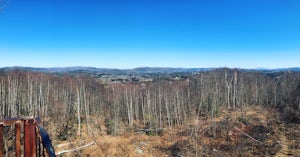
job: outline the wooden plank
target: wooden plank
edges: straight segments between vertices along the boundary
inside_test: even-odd
[[[16,121],[15,126],[15,135],[16,139],[15,143],[16,145],[15,144],[16,153],[16,157],[21,157],[21,126],[22,122],[20,121]]]
[[[34,119],[31,117],[16,117],[14,118],[7,118],[1,119],[0,124],[3,124],[3,126],[7,126],[14,125],[16,121],[22,120],[20,121],[25,120]]]

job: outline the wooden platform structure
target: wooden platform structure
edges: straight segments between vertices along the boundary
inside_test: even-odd
[[[16,157],[22,157],[20,156],[29,157],[41,157],[46,156],[55,157],[55,153],[51,143],[51,141],[48,135],[42,127],[41,127],[39,118],[30,118],[18,117],[16,118],[10,118],[2,119],[0,122],[0,157],[3,157],[5,153],[9,153],[7,152],[9,151],[5,149],[5,142],[9,142],[4,140],[4,128],[7,127],[14,127],[14,134],[11,136],[16,136],[11,140],[14,141],[14,142],[14,153]],[[12,152],[13,150],[8,150]]]

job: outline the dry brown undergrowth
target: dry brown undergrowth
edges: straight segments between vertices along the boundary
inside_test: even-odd
[[[177,128],[170,130],[166,130],[162,136],[149,136],[145,134],[141,134],[133,133],[116,136],[102,135],[95,135],[93,136],[83,135],[81,139],[85,139],[84,144],[94,140],[96,144],[83,149],[62,155],[63,156],[81,156],[118,157],[122,156],[127,157],[136,157],[191,156],[216,156],[214,155],[224,156],[296,156],[300,154],[299,149],[299,136],[293,136],[299,126],[298,124],[294,124],[293,127],[289,127],[281,121],[279,114],[275,109],[253,106],[244,109],[244,111],[238,110],[231,110],[223,109],[219,117],[214,119],[216,125],[215,130],[215,137],[212,133],[211,126],[211,119],[207,118],[200,119],[201,123],[197,123],[197,133],[191,133],[195,126],[191,126],[183,128]],[[62,149],[69,149],[76,146],[76,142],[83,141],[79,139],[75,139],[73,145],[69,145]],[[264,144],[254,141],[256,140]]]

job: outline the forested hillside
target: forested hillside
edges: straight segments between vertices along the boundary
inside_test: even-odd
[[[71,138],[79,138],[82,134],[87,135],[100,136],[100,131],[110,135],[120,135],[144,131],[146,135],[159,135],[166,130],[171,130],[175,128],[185,128],[185,130],[190,132],[186,134],[192,134],[196,122],[206,118],[211,120],[209,124],[213,137],[217,137],[216,131],[218,127],[214,119],[222,116],[222,111],[226,110],[231,111],[245,111],[250,107],[258,107],[271,108],[277,111],[285,123],[300,124],[300,73],[292,71],[269,72],[267,71],[245,70],[221,68],[214,70],[200,72],[196,74],[188,75],[188,77],[177,79],[157,79],[149,82],[103,83],[99,79],[80,74],[71,76],[67,74],[59,75],[54,75],[48,73],[17,70],[1,71],[0,76],[0,118],[27,116],[40,117],[44,122],[45,127],[49,130],[51,136],[54,142],[68,140]]]

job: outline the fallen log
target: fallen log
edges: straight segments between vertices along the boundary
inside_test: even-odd
[[[56,153],[56,155],[60,155],[66,153],[72,152],[77,150],[85,148],[95,144],[95,142],[91,142],[87,144],[79,147],[67,150],[63,150]]]
[[[88,140],[85,140],[81,141],[76,144],[76,142],[71,142],[59,144],[55,146],[55,148],[59,148],[70,145],[74,145],[77,144],[75,145],[80,145],[86,142]],[[79,143],[80,144],[78,144],[78,143]]]

